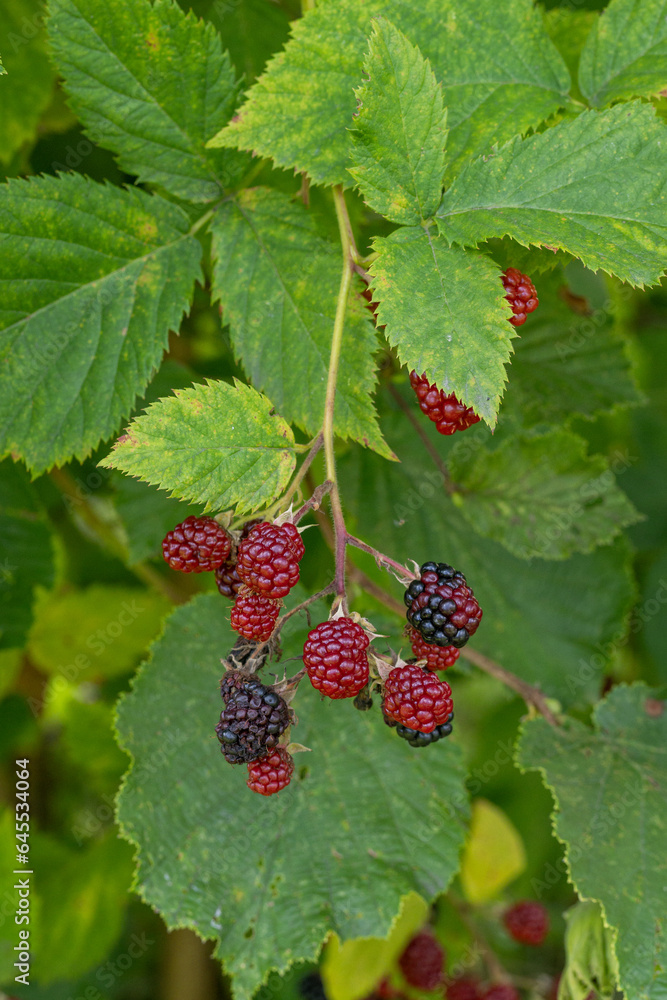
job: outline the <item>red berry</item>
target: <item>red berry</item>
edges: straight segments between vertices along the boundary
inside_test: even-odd
[[[508,268],[501,276],[502,283],[507,293],[505,297],[510,303],[513,314],[509,321],[515,326],[519,326],[526,322],[527,314],[534,312],[539,303],[535,287],[530,279],[515,268]]]
[[[294,538],[294,533],[299,534],[294,525],[280,526],[265,522],[261,522],[252,529],[247,537],[239,543],[237,555],[237,570],[239,578],[253,590],[267,597],[276,599],[286,596],[299,579],[299,552],[302,552],[302,542]]]
[[[542,944],[549,930],[549,917],[546,908],[540,903],[528,900],[516,903],[505,912],[503,919],[505,926],[512,938],[520,943],[534,946],[538,946]]]
[[[190,516],[166,535],[162,543],[163,554],[165,559],[173,569],[184,572],[201,572],[214,570],[228,559],[231,548],[231,538],[214,518]]]
[[[496,983],[487,988],[482,995],[482,1000],[520,1000],[519,994],[515,987],[508,983]]]
[[[411,384],[417,396],[421,410],[435,424],[438,432],[444,435],[450,435],[458,431],[465,430],[480,420],[473,410],[460,402],[454,394],[448,395],[435,385],[431,385],[424,374],[420,377],[413,370],[409,376]]]
[[[273,632],[280,610],[281,602],[252,591],[246,587],[242,587],[237,596],[231,612],[231,624],[232,628],[246,638],[257,641],[266,641]]]
[[[356,696],[369,680],[369,665],[366,651],[370,641],[364,629],[350,618],[345,617],[322,623],[310,632],[304,646],[303,661],[313,686],[324,695],[333,699],[338,699]]]
[[[481,1000],[478,981],[471,977],[462,977],[452,981],[446,988],[446,996],[447,1000]]]
[[[291,542],[293,550],[298,561],[300,562],[305,552],[305,546],[297,527],[292,522],[287,522],[281,526]]]
[[[423,733],[430,733],[438,726],[446,722],[453,710],[450,686],[431,672],[412,663],[392,669],[385,682],[384,699],[382,709],[384,714],[398,723]]]
[[[460,650],[452,646],[439,646],[425,642],[421,635],[414,628],[408,628],[408,637],[414,654],[419,660],[426,659],[426,667],[432,671],[443,670],[454,664],[460,655]]]
[[[442,983],[445,954],[441,946],[434,936],[428,931],[424,930],[416,934],[409,943],[399,959],[399,966],[404,977],[410,985],[421,990],[430,991],[436,990]]]
[[[281,790],[289,784],[294,770],[294,760],[284,747],[278,747],[266,756],[248,764],[248,775],[247,786],[253,791],[265,796],[273,795]]]

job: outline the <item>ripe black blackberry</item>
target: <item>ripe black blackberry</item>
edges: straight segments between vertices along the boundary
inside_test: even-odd
[[[420,634],[426,642],[441,646],[463,647],[477,629],[482,617],[482,611],[463,575],[445,563],[426,562],[421,566],[419,579],[412,582],[405,592],[404,599],[407,606],[407,620]]]
[[[385,715],[384,720],[387,725],[394,729],[399,737],[407,741],[409,745],[418,748],[425,747],[437,742],[452,733],[452,721],[455,713],[451,712],[447,718],[446,722],[438,726],[431,733],[423,733],[399,723]]]
[[[229,763],[236,764],[249,763],[264,756],[277,745],[278,739],[289,725],[289,708],[282,698],[272,687],[262,684],[258,677],[238,671],[229,671],[221,680],[221,694],[225,702],[225,707],[216,726],[216,733],[221,744],[221,751]]]

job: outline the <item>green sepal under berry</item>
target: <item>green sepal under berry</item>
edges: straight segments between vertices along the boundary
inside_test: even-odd
[[[499,267],[486,255],[449,246],[441,236],[416,226],[399,229],[387,238],[377,238],[373,243],[378,255],[370,267],[371,285],[377,306],[377,323],[384,326],[387,339],[397,349],[400,361],[411,371],[423,374],[448,395],[454,393],[461,402],[470,407],[493,428],[506,380],[505,366],[510,360],[515,330],[509,322],[511,310],[506,300]]]
[[[236,505],[238,513],[250,513],[269,503],[286,488],[296,463],[293,432],[282,418],[273,413],[270,401],[254,389],[236,380],[234,385],[219,381],[176,391],[172,396],[159,400],[133,421],[101,464],[131,474],[169,491],[172,496],[204,505],[206,510],[216,512]]]
[[[522,769],[539,771],[554,797],[554,832],[565,846],[565,857],[571,879],[581,898],[601,901],[607,924],[616,930],[615,949],[620,976],[620,988],[637,1000],[657,1000],[667,988],[667,931],[664,925],[664,886],[667,875],[667,857],[664,850],[664,832],[667,827],[667,769],[665,751],[667,740],[667,710],[658,693],[642,683],[618,686],[594,710],[593,729],[572,718],[556,729],[540,718],[525,723],[518,747],[517,761]]]
[[[118,815],[122,833],[138,847],[135,888],[146,902],[158,909],[168,926],[190,926],[208,939],[216,938],[216,957],[223,961],[238,1000],[248,1000],[274,967],[280,972],[296,961],[316,959],[324,938],[334,932],[342,938],[385,937],[406,894],[413,891],[429,900],[446,889],[458,867],[468,811],[460,749],[447,740],[430,752],[415,752],[383,725],[377,713],[350,711],[343,727],[338,713],[306,684],[298,689],[298,725],[291,733],[313,753],[297,755],[291,784],[273,797],[254,795],[247,789],[245,769],[226,765],[211,734],[220,712],[220,655],[231,648],[235,638],[222,614],[219,594],[198,596],[167,619],[164,633],[117,708],[120,743],[133,757],[119,798]],[[304,631],[296,628],[285,636],[284,658],[301,654]],[[149,766],[164,752],[169,754],[169,767]],[[313,617],[326,617],[326,607],[315,605]],[[295,893],[294,886],[307,883],[308,893]],[[270,900],[275,906],[256,905],[259,898]],[[294,593],[295,604],[307,595]],[[331,893],[332,878],[339,890]]]

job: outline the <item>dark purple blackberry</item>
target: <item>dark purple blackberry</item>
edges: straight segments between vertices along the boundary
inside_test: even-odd
[[[396,722],[388,716],[384,716],[384,720],[387,725],[395,729],[398,736],[408,742],[410,746],[419,748],[427,746],[437,742],[451,734],[452,730],[452,722],[454,714],[453,712],[449,714],[446,722],[438,726],[431,733],[425,733],[415,730]]]
[[[249,763],[262,757],[277,745],[279,737],[290,724],[288,705],[273,688],[262,684],[258,677],[237,671],[229,671],[221,681],[221,692],[225,705],[215,732],[221,744],[221,751],[229,763],[236,764]]]
[[[419,579],[412,582],[405,592],[404,599],[408,609],[407,620],[419,633],[426,642],[441,646],[462,647],[477,629],[482,617],[482,611],[463,575],[445,563],[426,562],[421,566]]]

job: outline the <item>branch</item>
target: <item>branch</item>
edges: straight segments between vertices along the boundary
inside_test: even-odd
[[[421,440],[438,470],[443,478],[445,489],[448,493],[452,493],[451,479],[446,465],[428,436],[422,424],[416,416],[401,394],[390,381],[388,387],[390,393],[410,422]]]
[[[311,509],[315,512],[319,510],[323,497],[333,489],[334,484],[331,480],[327,480],[314,490],[311,496],[295,513],[293,517],[293,523],[297,524],[305,515]]]
[[[546,696],[536,687],[523,680],[483,654],[476,650],[466,647],[461,654],[480,669],[499,680],[520,695],[529,707],[535,708],[553,726],[557,727],[559,723],[549,707]]]
[[[346,534],[345,542],[352,546],[366,552],[374,557],[377,564],[389,568],[400,576],[400,582],[408,583],[418,578],[415,574],[402,565],[356,537]]]

